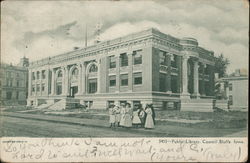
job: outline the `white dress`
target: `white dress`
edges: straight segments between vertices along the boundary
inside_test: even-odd
[[[124,126],[125,122],[125,112],[126,112],[124,107],[122,107],[120,113],[121,117],[120,122],[120,126]]]
[[[109,115],[110,117],[109,122],[111,123],[115,123],[115,112],[114,108],[109,108]]]
[[[145,128],[154,128],[154,124],[152,116],[152,112],[151,108],[148,108],[144,111],[147,113],[146,118],[145,124]]]
[[[135,124],[141,124],[141,121],[138,115],[139,111],[140,110],[135,110],[137,111],[133,111],[133,119],[132,123]]]

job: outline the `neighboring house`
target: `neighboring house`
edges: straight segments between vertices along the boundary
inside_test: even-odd
[[[204,110],[212,111],[212,100],[214,96],[214,68],[215,60],[214,53],[199,46],[197,40],[193,38],[187,38],[179,39],[163,33],[153,28],[147,30],[132,34],[119,38],[107,41],[99,42],[94,45],[83,48],[74,49],[73,51],[36,61],[32,62],[29,67],[29,86],[28,105],[38,106],[44,104],[52,104],[65,102],[65,107],[70,106],[66,103],[79,103],[87,105],[91,108],[100,108],[104,109],[111,104],[115,102],[123,103],[128,102],[132,104],[140,103],[144,104],[151,103],[157,108],[169,109],[169,107],[180,108],[187,111],[197,111],[207,106]],[[63,106],[58,104],[58,108]],[[190,105],[185,103],[193,103]]]
[[[220,78],[217,80],[216,81],[217,95],[217,99],[224,99],[228,100],[228,103],[229,109],[234,110],[239,110],[243,109],[243,110],[248,108],[248,76],[247,71],[243,69],[241,70],[238,69],[232,74],[227,77]]]
[[[15,66],[11,64],[9,64],[1,63],[0,70],[0,104],[1,106],[12,105],[26,105],[27,96],[28,90],[28,68],[29,62],[28,58],[23,58],[22,57],[19,64]]]

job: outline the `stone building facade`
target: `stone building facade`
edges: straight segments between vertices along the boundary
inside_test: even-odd
[[[77,103],[86,104],[91,108],[104,109],[114,102],[124,103],[129,102],[133,104],[140,103],[144,104],[149,103],[153,103],[156,108],[170,109],[171,108],[180,108],[182,100],[185,102],[196,99],[195,103],[200,103],[207,102],[206,99],[213,99],[214,75],[214,53],[199,46],[197,40],[193,38],[189,38],[179,39],[163,33],[153,28],[147,30],[132,34],[112,40],[101,42],[91,46],[81,49],[77,49],[67,53],[32,62],[29,67],[28,105],[38,106],[42,104],[47,104],[52,105],[60,101],[65,101],[65,106],[68,103]]]
[[[26,105],[26,102],[28,94],[28,68],[29,62],[28,58],[23,58],[22,57],[19,64],[15,66],[10,64],[6,64],[2,63],[1,65],[0,74],[0,94],[1,106],[12,105]]]
[[[248,111],[248,74],[246,70],[244,69],[238,69],[232,74],[226,77],[220,78],[215,80],[218,87],[218,89],[217,98],[228,101],[228,108],[229,110],[233,110]]]

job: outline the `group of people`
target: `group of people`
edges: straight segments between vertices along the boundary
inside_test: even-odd
[[[108,107],[109,113],[110,120],[109,118],[110,126],[111,128],[118,127],[123,127],[128,128],[132,127],[137,128],[142,127],[140,128],[150,129],[154,128],[155,124],[155,112],[152,104],[147,104],[145,108],[143,108],[141,104],[138,104],[133,107],[132,108],[130,103],[126,103],[120,106],[117,104],[113,104]]]

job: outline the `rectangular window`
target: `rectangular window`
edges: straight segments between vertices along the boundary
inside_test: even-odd
[[[42,91],[46,90],[45,89],[45,84],[42,84]]]
[[[136,105],[137,106],[142,103],[139,101],[133,101],[133,107],[134,109]]]
[[[97,79],[89,79],[89,93],[96,93],[97,91]]]
[[[233,89],[232,83],[230,83],[229,86],[229,91],[232,91]]]
[[[13,82],[11,78],[10,81],[10,85],[8,85],[12,87]]]
[[[122,74],[121,76],[120,74],[121,86],[128,86],[128,74]]]
[[[128,66],[128,57],[126,53],[124,53],[120,55],[121,63],[121,67]]]
[[[112,87],[116,86],[116,76],[114,74],[113,76],[109,76],[109,86]]]
[[[229,95],[229,102],[228,100],[229,105],[233,105],[233,96],[231,95]]]
[[[114,105],[114,101],[108,101],[108,108],[112,106],[110,105]]]
[[[19,99],[19,92],[16,92],[16,99]]]
[[[177,55],[174,55],[174,53],[171,57],[171,67],[177,68]]]
[[[166,92],[166,75],[164,73],[160,73],[160,81],[159,79],[160,85],[159,84],[160,87],[160,92]]]
[[[127,102],[128,101],[120,101],[120,106],[125,105]]]
[[[37,79],[40,79],[40,73],[41,72],[37,71]]]
[[[166,52],[162,51],[160,51],[159,54],[159,61],[160,65],[165,65],[166,67],[167,63],[167,59]]]
[[[138,73],[134,73],[133,75],[134,81],[134,85],[138,85],[142,84],[142,73],[140,72]]]
[[[17,87],[19,87],[19,81],[17,81],[16,84]]]
[[[35,92],[35,87],[36,86],[32,85],[32,92]]]
[[[116,59],[114,55],[113,56],[109,56],[109,61],[110,65],[109,68],[116,68]]]
[[[12,92],[6,92],[6,96],[7,100],[10,100],[12,97]]]
[[[46,78],[45,71],[46,70],[42,70],[42,79],[45,79]]]
[[[135,65],[140,64],[142,64],[142,50],[137,50],[139,51],[134,51],[133,54],[133,62],[134,60],[133,64]]]
[[[36,87],[37,87],[37,92],[41,91],[40,90],[40,85],[38,83]]]
[[[16,73],[16,77],[19,78],[19,73]]]
[[[35,72],[32,72],[32,80],[35,80]]]

